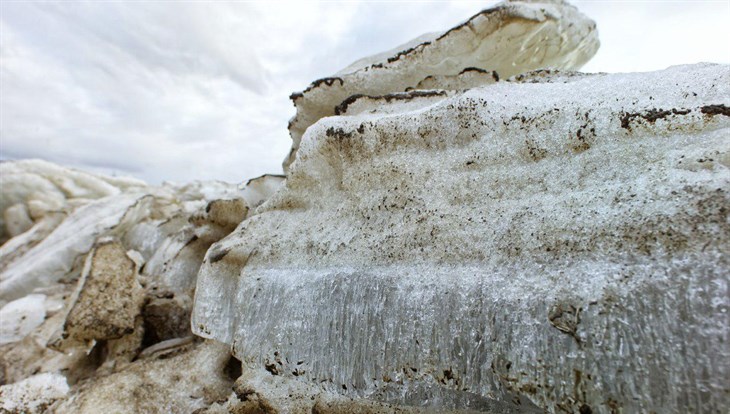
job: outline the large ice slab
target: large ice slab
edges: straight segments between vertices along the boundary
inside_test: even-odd
[[[728,406],[728,278],[730,274],[730,67],[708,64],[674,67],[660,72],[582,76],[542,73],[443,96],[415,106],[411,100],[382,100],[376,113],[365,110],[322,119],[308,129],[284,187],[228,237],[211,247],[199,273],[193,316],[194,333],[232,344],[238,358],[278,374],[321,385],[329,390],[391,402],[446,408],[479,408],[490,398],[511,400],[516,394],[551,412],[714,412]]]
[[[401,92],[409,88],[457,87],[480,80],[468,69],[489,70],[489,76],[482,80],[491,83],[493,71],[504,78],[539,68],[578,69],[594,55],[599,45],[595,23],[563,0],[543,0],[539,1],[506,1],[473,16],[466,21],[442,33],[427,34],[387,52],[359,60],[331,77],[317,80],[304,90],[291,96],[298,113],[290,120],[289,129],[293,142],[291,151],[284,162],[285,171],[294,160],[302,137],[308,127],[323,117],[334,115],[334,108],[345,99],[354,94],[377,95]],[[466,69],[467,75],[456,81]]]

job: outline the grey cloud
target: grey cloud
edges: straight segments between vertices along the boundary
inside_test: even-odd
[[[3,5],[2,22],[3,35],[0,70],[3,93],[1,97],[3,124],[0,128],[2,158],[37,156],[68,165],[96,167],[102,166],[155,181],[166,179],[190,180],[191,165],[219,158],[218,153],[231,152],[232,136],[245,140],[252,131],[240,122],[248,117],[244,103],[260,99],[267,91],[266,73],[249,43],[258,28],[251,24],[255,12],[240,4],[209,8],[200,3],[182,4],[173,10],[165,2],[139,4],[45,3],[15,3]],[[243,163],[243,171],[266,168],[272,164]],[[211,168],[198,168],[201,178],[214,178]],[[224,172],[223,178],[239,178],[241,174]]]
[[[76,167],[133,175],[152,182],[203,179],[241,181],[265,173],[277,173],[291,143],[285,125],[294,112],[288,96],[318,78],[328,76],[364,56],[392,48],[424,32],[446,29],[495,2],[315,2],[240,2],[56,2],[52,3],[0,2],[0,118],[0,158],[38,157]],[[718,3],[686,3],[670,5],[644,3],[578,2],[579,7],[598,22],[604,46],[586,69],[592,71],[650,70],[695,59],[729,62],[730,54],[722,39],[730,37],[727,21],[730,9]]]

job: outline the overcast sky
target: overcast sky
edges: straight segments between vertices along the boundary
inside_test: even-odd
[[[9,159],[34,157],[88,170],[139,177],[153,184],[165,180],[183,183],[195,179],[219,179],[236,183],[266,173],[278,173],[291,143],[285,126],[295,111],[287,96],[306,87],[311,81],[334,73],[361,57],[390,49],[425,32],[445,30],[494,3],[490,1],[416,2],[194,2],[18,2],[0,1],[0,158]],[[623,72],[659,70],[675,64],[706,62],[730,63],[730,0],[696,1],[573,1],[581,10],[597,22],[602,48],[583,71]]]

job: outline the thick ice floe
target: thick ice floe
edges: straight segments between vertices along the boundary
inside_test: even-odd
[[[69,390],[69,388],[63,375],[57,374],[43,373],[28,378],[22,381],[12,384],[0,386],[0,412],[7,413],[40,414],[44,413],[53,403],[66,397]]]
[[[289,128],[294,142],[286,176],[267,174],[239,185],[212,181],[150,186],[135,180],[86,173],[35,160],[0,162],[0,413],[71,413],[124,412],[220,414],[263,413],[509,413],[724,412],[727,406],[730,249],[730,66],[707,64],[680,66],[645,74],[585,74],[572,71],[590,58],[599,46],[594,23],[561,0],[505,2],[444,33],[425,35],[392,51],[366,58],[292,96],[298,111]]]
[[[498,83],[449,96],[427,97],[427,105],[414,106],[408,99],[377,102],[379,112],[360,111],[323,119],[305,132],[298,157],[282,190],[231,235],[211,247],[199,275],[193,319],[194,333],[232,344],[238,357],[253,364],[275,364],[278,374],[324,384],[352,396],[365,396],[389,402],[450,408],[480,408],[486,398],[508,399],[518,394],[551,411],[610,411],[613,406],[627,411],[709,412],[727,405],[728,350],[724,343],[727,334],[730,171],[730,69],[722,65],[695,65],[649,73],[559,77],[553,84],[545,74],[527,76],[520,82]]]
[[[345,99],[355,94],[380,95],[401,92],[411,88],[461,88],[473,86],[480,80],[490,83],[497,77],[508,77],[539,68],[578,69],[594,55],[599,45],[595,23],[583,15],[574,7],[561,0],[508,1],[474,15],[466,21],[444,32],[424,35],[390,51],[359,60],[331,77],[317,80],[304,90],[291,96],[298,111],[288,126],[293,142],[291,151],[284,162],[285,171],[295,159],[301,139],[308,127],[323,117],[334,115],[334,108]],[[474,76],[474,70],[489,72],[487,77]]]

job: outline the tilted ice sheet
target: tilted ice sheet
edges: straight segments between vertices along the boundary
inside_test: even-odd
[[[0,304],[23,296],[31,292],[34,288],[50,285],[68,273],[79,258],[87,253],[98,236],[112,230],[121,224],[134,223],[147,207],[144,201],[144,194],[132,193],[106,197],[79,208],[44,239],[22,256],[16,259],[0,273]]]
[[[63,167],[42,160],[30,159],[31,160],[8,161],[0,163],[0,234],[0,242],[21,232],[13,226],[13,221],[17,221],[19,214],[36,221],[48,213],[69,210],[81,203],[125,192],[138,191],[147,186],[144,182],[132,178],[103,176]],[[26,225],[26,230],[31,225]]]
[[[496,83],[416,108],[394,101],[385,113],[324,118],[306,131],[298,159],[283,188],[227,238],[211,246],[199,274],[193,318],[194,333],[232,344],[238,356],[251,364],[275,367],[278,374],[318,383],[343,393],[411,404],[473,408],[480,398],[506,398],[514,393],[549,411],[712,412],[728,406],[728,277],[730,273],[730,171],[730,67],[721,65],[694,65],[647,73],[563,77],[556,83]]]
[[[123,192],[96,200],[89,198],[75,198],[58,211],[49,211],[28,230],[12,238],[0,247],[0,306],[0,318],[0,383],[9,384],[0,389],[0,412],[80,412],[99,412],[102,406],[109,412],[192,412],[228,396],[236,373],[236,360],[229,363],[229,345],[214,345],[209,351],[193,352],[201,341],[192,337],[190,330],[190,312],[198,269],[209,246],[231,232],[249,213],[239,185],[217,182],[194,182],[183,186],[167,183],[160,186],[146,186],[140,192]],[[37,373],[62,379],[65,390],[60,394],[56,388],[45,389],[33,377]],[[49,168],[61,177],[78,173],[52,164]],[[271,186],[265,185],[255,194],[262,202]],[[189,366],[204,367],[205,379]],[[24,177],[17,180],[13,188],[22,190]],[[44,194],[34,194],[31,200],[43,199]]]
[[[39,160],[20,160],[0,163],[0,209],[6,220],[0,223],[0,264],[0,305],[21,297],[38,288],[45,287],[63,278],[70,280],[79,275],[81,261],[98,237],[118,236],[128,249],[136,250],[144,261],[155,259],[147,268],[153,279],[179,285],[180,290],[190,290],[194,285],[198,267],[208,246],[231,230],[243,217],[236,216],[234,225],[225,223],[226,232],[222,234],[219,223],[200,223],[196,226],[187,222],[193,215],[205,213],[206,206],[218,199],[242,200],[243,194],[238,185],[215,181],[196,181],[183,185],[168,183],[158,186],[148,186],[139,180],[98,175],[72,169]],[[22,221],[27,221],[24,226],[15,225]],[[13,236],[8,241],[3,240],[5,236]],[[8,234],[5,230],[18,228]]]
[[[430,87],[434,87],[433,82],[444,76],[453,77],[470,68],[486,69],[507,77],[539,68],[578,69],[594,55],[599,45],[595,23],[563,0],[545,0],[541,1],[506,1],[483,11],[445,32],[425,35],[391,51],[362,59],[333,76],[315,81],[303,91],[290,96],[298,110],[288,127],[293,141],[291,152],[284,162],[285,171],[294,160],[301,138],[308,127],[323,117],[334,115],[335,107],[345,99],[355,94],[380,95],[400,92],[418,86],[431,76]],[[461,82],[443,81],[442,90]]]

